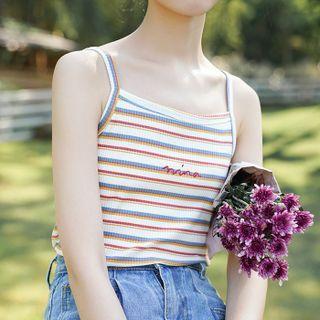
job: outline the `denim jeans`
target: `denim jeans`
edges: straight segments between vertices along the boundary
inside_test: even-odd
[[[109,266],[106,272],[125,313],[127,320],[208,320],[225,320],[226,306],[223,300],[206,275],[206,264],[202,262],[183,266],[170,266],[158,263],[140,266],[119,267]],[[50,262],[46,277],[48,288],[48,301],[44,313],[44,320],[76,320],[80,319],[69,282],[67,269],[63,256],[57,254]],[[49,280],[53,262],[57,264],[52,282]]]

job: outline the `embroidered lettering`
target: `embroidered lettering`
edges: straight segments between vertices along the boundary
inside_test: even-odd
[[[193,177],[198,177],[201,175],[197,172],[191,172],[188,170],[175,169],[166,165],[168,166],[164,166],[162,169],[166,170],[167,173],[174,174],[174,175],[177,174],[181,176],[184,175],[189,175]]]

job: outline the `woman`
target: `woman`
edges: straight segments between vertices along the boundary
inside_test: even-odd
[[[56,209],[56,224],[52,234],[52,243],[57,254],[51,262],[47,275],[51,295],[45,313],[45,319],[197,319],[262,320],[268,282],[253,274],[250,279],[243,273],[239,275],[237,257],[228,254],[227,277],[227,298],[225,303],[206,275],[206,269],[209,264],[205,243],[214,198],[222,185],[231,162],[243,160],[262,165],[262,143],[260,103],[256,92],[239,78],[219,69],[208,61],[202,52],[201,40],[206,14],[218,0],[149,0],[145,18],[137,30],[125,38],[97,47],[90,47],[64,55],[56,65],[52,83],[53,175]],[[50,273],[53,262],[57,262],[54,279],[50,282]]]

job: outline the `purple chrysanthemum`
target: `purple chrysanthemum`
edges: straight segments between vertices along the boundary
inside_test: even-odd
[[[251,258],[253,257],[260,258],[264,255],[264,253],[267,244],[266,239],[264,239],[260,237],[254,237],[250,243],[250,244],[245,247],[245,251],[247,256]]]
[[[241,256],[239,260],[240,264],[240,270],[238,271],[245,271],[250,278],[251,275],[251,271],[253,270],[257,270],[257,260],[255,257],[251,258],[246,256]]]
[[[266,203],[266,204],[262,206],[261,210],[261,214],[264,219],[271,219],[275,213],[275,209],[273,203]]]
[[[280,213],[281,212],[285,211],[287,209],[285,205],[286,204],[280,203],[278,203],[274,205],[274,212]]]
[[[270,251],[273,255],[278,256],[283,256],[288,254],[288,250],[287,245],[284,239],[279,238],[275,238],[270,242],[269,249]]]
[[[255,213],[251,205],[249,206],[243,210],[241,212],[241,216],[247,219],[251,219],[254,218],[255,214]]]
[[[308,227],[312,226],[314,222],[313,219],[314,215],[312,214],[308,211],[304,211],[300,210],[302,211],[296,211],[296,216],[295,218],[296,226],[294,230],[294,233],[304,233],[304,232]]]
[[[281,240],[282,238],[285,242],[287,246],[291,241],[292,239],[292,234],[286,234],[283,236],[281,236]]]
[[[273,231],[275,234],[279,234],[282,236],[293,233],[294,228],[297,226],[294,220],[294,215],[290,212],[286,210],[282,211],[284,212],[277,213],[273,216],[272,220],[273,226]]]
[[[259,217],[257,218],[256,219],[254,223],[255,224],[258,231],[258,235],[265,234],[265,231],[268,225],[268,222],[266,220]]]
[[[288,211],[294,211],[299,209],[300,207],[300,200],[299,202],[300,196],[292,193],[287,193],[289,194],[285,194],[282,199],[282,203],[285,204],[286,207]]]
[[[278,265],[276,262],[276,261],[269,257],[264,257],[260,262],[258,269],[258,273],[261,277],[265,279],[271,277],[276,273],[278,266]]]
[[[289,266],[287,261],[283,259],[276,259],[277,269],[277,270],[273,276],[271,276],[271,279],[274,280],[280,280],[280,286],[282,283],[282,281],[284,281],[288,280],[288,270]]]
[[[222,236],[223,237],[228,238],[226,239],[230,240],[237,237],[238,235],[238,227],[236,223],[232,221],[227,221],[219,228],[219,232]]]
[[[260,205],[256,203],[252,203],[250,206],[250,207],[252,211],[252,217],[254,218],[261,215],[261,211],[262,209],[261,205]]]
[[[220,215],[226,218],[228,218],[232,217],[236,214],[234,210],[229,204],[225,202],[219,209],[218,212]]]
[[[250,196],[253,202],[257,203],[258,204],[265,204],[265,203],[274,201],[277,197],[277,193],[276,195],[273,191],[273,188],[270,186],[262,184],[260,185],[254,184],[255,188],[253,190],[251,195]]]
[[[267,222],[266,225],[265,230],[264,228],[263,232],[266,238],[270,238],[272,234],[273,228],[273,223],[271,222]]]
[[[222,237],[221,238],[221,242],[224,247],[228,250],[234,253],[236,253],[236,250],[237,248],[234,241],[230,240],[226,239],[228,238]]]
[[[245,221],[243,221],[238,224],[239,238],[240,242],[244,242],[245,244],[249,244],[255,236],[257,231],[255,226]]]
[[[247,191],[253,186],[246,184],[241,184],[228,194],[216,212],[218,217],[217,230],[221,239],[222,245],[229,251],[234,253],[239,260],[240,264],[239,272],[244,271],[250,276],[253,270],[258,272],[259,276],[263,278],[270,278],[273,280],[279,280],[280,286],[283,281],[288,279],[288,263],[283,257],[288,255],[288,246],[292,238],[294,233],[302,232],[312,225],[314,217],[309,211],[303,211],[300,205],[299,196],[294,194],[279,194],[275,192],[271,186],[254,184],[254,187],[250,193],[250,199],[247,198]]]

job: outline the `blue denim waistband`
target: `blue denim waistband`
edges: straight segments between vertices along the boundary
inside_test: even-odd
[[[149,264],[145,265],[129,266],[107,266],[108,270],[157,270],[164,267],[169,268],[186,268],[186,267],[195,269],[196,270],[203,275],[205,274],[207,267],[206,263],[204,262],[200,262],[196,263],[179,266],[167,265],[159,263]],[[50,276],[52,267],[54,262],[56,262],[56,266],[55,273],[66,273],[67,269],[65,261],[63,256],[58,254],[56,254],[54,258],[51,260],[47,274],[47,282],[50,288]]]

